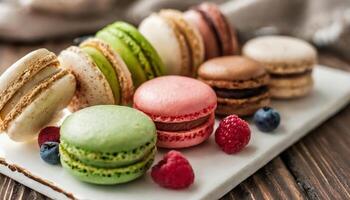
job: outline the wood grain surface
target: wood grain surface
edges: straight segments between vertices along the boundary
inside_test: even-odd
[[[350,199],[350,161],[349,157],[350,153],[350,107],[348,104],[343,110],[314,130],[301,140],[273,160],[238,186],[221,198],[222,200],[245,199]],[[70,40],[59,41],[29,45],[9,44],[0,44],[0,74],[10,65],[24,55],[34,49],[45,47],[57,53],[71,44]],[[5,176],[0,174],[0,200],[40,200],[48,198],[16,182]],[[321,52],[319,60],[321,64],[350,71],[350,61],[347,61],[330,52]]]

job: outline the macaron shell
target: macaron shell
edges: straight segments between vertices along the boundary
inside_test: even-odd
[[[134,163],[138,162],[144,158],[155,148],[156,142],[156,138],[150,142],[138,147],[128,151],[116,152],[112,153],[108,152],[96,152],[76,147],[67,143],[62,139],[60,143],[61,148],[65,150],[69,155],[71,155],[81,162],[87,165],[97,167],[109,168],[113,168],[130,165]]]
[[[186,77],[178,76],[163,76],[149,81],[145,83],[136,90],[134,97],[134,107],[149,115],[154,121],[163,122],[178,122],[189,121],[206,116],[214,111],[216,107],[216,95],[212,88],[198,80]]]
[[[215,35],[207,23],[202,14],[195,10],[189,10],[184,13],[184,17],[187,21],[196,26],[199,31],[200,35],[201,34],[205,49],[205,59],[209,59],[212,58],[217,57],[220,55],[220,51],[217,43],[218,43],[215,39]]]
[[[0,77],[0,93],[1,97],[0,102],[0,109],[2,109],[7,102],[19,89],[42,69],[48,66],[52,66],[57,67],[59,63],[58,62],[56,55],[49,51],[45,49],[38,49],[38,50],[31,52],[16,62],[7,69]]]
[[[282,74],[287,73],[296,73],[305,71],[309,69],[316,63],[317,55],[315,48],[306,42],[302,40],[286,36],[263,36],[251,40],[246,43],[243,48],[243,54],[266,65],[269,72]]]
[[[280,62],[263,63],[264,66],[266,70],[270,73],[283,75],[284,74],[296,74],[301,73],[312,70],[313,69],[315,65],[315,61],[310,61],[304,61],[289,63],[287,64],[285,61],[284,63]]]
[[[236,28],[235,28],[229,23],[228,23],[231,34],[232,42],[233,51],[233,55],[241,55],[240,49],[240,45],[238,36]]]
[[[152,70],[151,66],[148,60],[143,53],[141,48],[138,43],[131,38],[127,33],[114,27],[111,25],[96,33],[96,37],[108,43],[122,58],[126,64],[128,68],[131,73],[133,81],[135,87],[137,87],[144,82],[155,77],[155,75]]]
[[[115,104],[120,104],[121,94],[121,90],[120,86],[119,81],[112,65],[108,60],[102,53],[102,52],[95,48],[91,47],[80,47],[81,50],[85,53],[92,59],[94,63],[102,73],[107,81],[108,82],[113,94],[114,98]]]
[[[234,114],[240,116],[248,116],[254,114],[258,109],[269,105],[270,103],[270,96],[269,92],[254,97],[243,99],[234,99],[222,98],[218,98],[218,104],[217,108],[215,112],[218,115],[224,115],[222,116],[230,115]]]
[[[116,168],[102,168],[86,165],[72,157],[60,147],[61,157],[61,163],[64,168],[73,175],[82,181],[95,184],[106,185],[110,185],[123,183],[131,181],[143,175],[150,167],[153,163],[156,151],[155,150],[142,160],[132,165]]]
[[[123,151],[131,151],[148,143],[151,143],[156,137],[156,129],[154,123],[148,116],[141,112],[132,108],[124,106],[108,105],[101,105],[97,106],[92,106],[76,112],[66,118],[62,124],[60,132],[61,134],[61,140],[66,142],[68,144],[81,149],[88,151],[106,153],[117,153]]]
[[[77,47],[72,46],[65,50],[63,50],[59,56],[59,59],[62,67],[71,71],[75,75],[78,85],[75,95],[69,107],[70,111],[75,111],[79,110],[88,106],[106,104],[115,104],[114,96],[108,82],[102,73],[98,68],[90,57],[85,53]]]
[[[225,17],[221,12],[220,10],[215,4],[211,3],[203,3],[198,6],[198,9],[204,12],[214,25],[214,26],[222,47],[221,51],[221,55],[232,55],[236,52],[234,52],[232,33],[228,22]]]
[[[76,83],[74,76],[70,74],[67,74],[52,82],[53,83],[48,83],[47,87],[43,87],[41,93],[32,99],[28,99],[28,104],[22,111],[18,111],[17,117],[16,117],[8,124],[7,133],[10,138],[15,141],[21,142],[30,140],[35,138],[42,127],[46,125],[50,122],[54,115],[60,111],[67,106],[73,96],[75,91]]]
[[[185,39],[187,44],[190,51],[191,57],[191,64],[186,75],[193,76],[195,73],[196,75],[197,67],[203,62],[204,58],[204,48],[202,38],[200,34],[196,28],[190,23],[187,22],[183,16],[183,13],[176,10],[166,9],[160,11],[159,15],[169,20],[173,21],[177,29],[181,32]]]
[[[263,65],[251,59],[239,56],[227,56],[223,57],[219,57],[207,61],[201,65],[198,71],[198,75],[203,79],[215,80],[230,81],[243,81],[257,78],[262,76],[266,74],[266,72]]]
[[[312,75],[309,72],[308,74],[302,75],[300,75],[296,77],[292,77],[290,78],[286,76],[287,77],[276,78],[272,77],[269,83],[270,86],[273,87],[294,87],[292,88],[302,87],[306,85],[312,85],[313,81]]]
[[[163,62],[154,48],[140,32],[133,26],[124,22],[117,22],[111,25],[125,32],[137,42],[150,63],[151,67],[152,68],[155,75],[155,76],[159,76],[164,75],[165,66],[164,66]]]
[[[184,69],[189,65],[189,53],[185,43],[185,38],[178,32],[174,32],[177,30],[172,22],[170,22],[156,14],[153,14],[146,18],[140,23],[139,30],[148,40],[158,52],[165,65],[165,74],[169,74],[178,75],[182,73]]]
[[[172,29],[179,45],[180,49],[181,57],[180,56],[181,62],[181,66],[180,64],[181,70],[180,76],[181,75],[186,75],[191,67],[192,67],[192,60],[190,47],[187,42],[185,36],[172,20],[168,19],[163,17],[163,18],[168,24]]]
[[[157,146],[159,147],[166,148],[185,148],[197,145],[203,142],[208,139],[212,132],[213,132],[215,115],[214,116],[214,112],[210,117],[208,122],[200,126],[188,131],[170,132],[157,130],[158,138]]]
[[[83,46],[88,46],[96,48],[100,50],[106,58],[107,58],[114,68],[116,74],[121,88],[121,105],[129,105],[132,100],[132,98],[134,90],[132,78],[130,73],[126,65],[120,56],[116,52],[112,50],[111,46],[101,40],[95,38],[93,39],[89,39],[83,42],[80,46],[85,47]]]
[[[281,99],[287,99],[294,98],[303,97],[307,95],[311,92],[313,88],[313,84],[308,84],[310,85],[306,85],[299,87],[295,88],[291,87],[290,88],[286,87],[278,88],[279,87],[274,87],[270,89],[271,96],[274,98]]]
[[[283,98],[281,99],[289,98],[302,97],[306,95],[311,92],[313,85],[313,80],[311,74],[307,74],[305,75],[301,75],[297,77],[289,78],[288,77],[282,78],[272,78],[269,85],[270,85],[270,92],[272,97],[277,98]]]

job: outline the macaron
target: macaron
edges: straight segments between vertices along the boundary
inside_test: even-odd
[[[220,57],[209,60],[202,64],[199,69],[198,74],[199,79],[205,83],[211,86],[216,93],[218,102],[218,106],[216,110],[216,114],[221,115],[229,115],[233,114],[241,116],[246,116],[254,114],[255,111],[262,107],[269,105],[270,101],[269,88],[268,90],[269,76],[263,66],[263,65],[251,59],[240,56],[226,56],[224,57]]]
[[[162,10],[158,13],[154,13],[147,17],[140,23],[139,30],[153,45],[156,48],[164,62],[166,67],[166,74],[171,75],[178,75],[195,76],[198,66],[204,61],[204,46],[201,35],[195,26],[185,20],[182,12],[176,10],[166,9],[167,10]]]
[[[305,41],[296,38],[285,36],[263,36],[251,40],[246,43],[243,48],[243,54],[263,64],[269,73],[271,78],[270,85],[270,92],[273,97],[286,99],[306,96],[308,94],[312,91],[313,85],[312,71],[317,61],[317,53],[314,47]]]
[[[129,107],[113,105],[99,105],[86,108],[78,111],[67,117],[63,122],[60,132],[60,155],[62,167],[79,180],[90,183],[104,185],[118,184],[131,181],[143,175],[149,168],[152,164],[156,153],[156,129],[152,120],[146,115],[139,111]]]
[[[42,128],[48,124],[58,112],[65,108],[72,98],[74,94],[76,86],[76,82],[74,76],[64,69],[59,67],[59,63],[55,54],[45,49],[40,49],[29,53],[9,67],[0,77],[0,132],[6,132],[9,137],[14,141],[23,142],[34,139]]]
[[[146,81],[162,75],[164,74],[164,66],[163,62],[154,47],[150,43],[136,28],[131,25],[124,22],[115,22],[99,31],[96,35],[96,37],[106,42],[112,47],[114,51],[118,52],[126,64],[131,74],[135,89],[141,84]]]
[[[184,13],[184,17],[187,21],[196,26],[200,33],[203,39],[205,48],[205,60],[220,56],[233,55],[238,54],[239,50],[236,31],[229,23],[225,16],[220,10],[216,4],[210,3],[203,3],[189,10]]]
[[[71,71],[77,79],[78,85],[75,95],[69,107],[72,112],[89,106],[105,104],[111,105],[115,104],[120,105],[126,105],[131,104],[133,92],[134,90],[131,75],[126,65],[119,55],[108,44],[101,40],[95,38],[93,39],[88,39],[81,43],[79,47],[75,46],[72,46],[64,50],[60,53],[59,58],[62,67]]]
[[[182,148],[194,146],[203,142],[210,136],[213,130],[214,122],[214,112],[216,108],[217,100],[215,93],[209,86],[198,80],[181,76],[163,76],[147,82],[142,85],[135,91],[134,100],[134,108],[138,109],[150,116],[155,123],[157,129],[158,139],[157,146],[165,148]]]

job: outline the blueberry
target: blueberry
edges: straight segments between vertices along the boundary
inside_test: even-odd
[[[41,145],[40,152],[40,157],[46,162],[50,164],[55,165],[60,163],[59,145],[59,143],[55,142],[45,142],[45,143]]]
[[[269,107],[265,107],[260,109],[254,114],[253,120],[258,129],[263,132],[270,132],[274,130],[279,126],[280,122],[280,115],[277,110],[274,109]]]

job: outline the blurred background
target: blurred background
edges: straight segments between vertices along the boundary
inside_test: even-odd
[[[107,24],[117,20],[124,20],[136,25],[146,16],[163,8],[173,8],[184,10],[203,1],[195,0],[180,1],[176,0],[61,0],[0,0],[0,34],[1,48],[7,50],[1,53],[2,61],[0,67],[1,73],[8,64],[16,60],[10,56],[20,57],[22,53],[17,54],[6,52],[11,50],[18,51],[22,48],[27,49],[30,44],[32,48],[43,46],[50,48],[56,52],[69,45],[74,37],[92,34]],[[220,7],[229,20],[232,26],[236,27],[241,42],[258,35],[275,34],[282,34],[291,35],[302,38],[311,42],[320,49],[326,49],[335,52],[346,59],[350,59],[350,0],[214,0]],[[8,45],[16,45],[14,49],[8,48]]]

